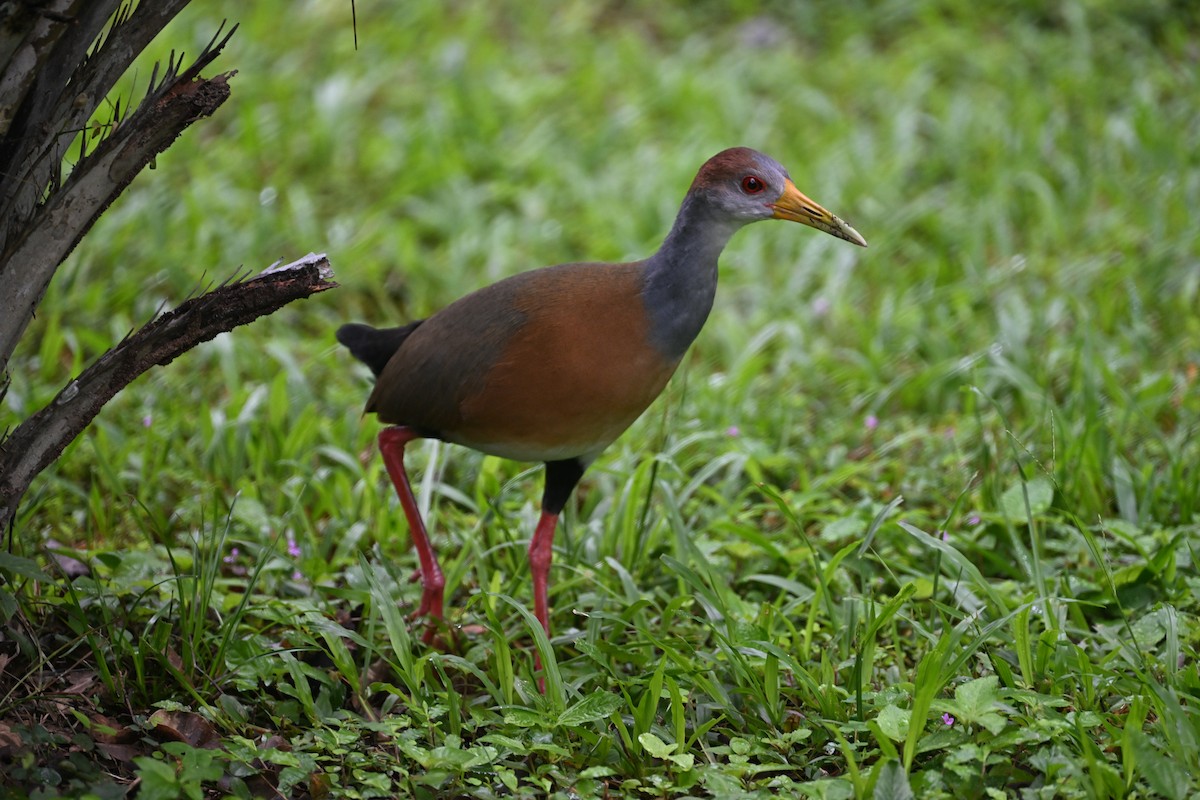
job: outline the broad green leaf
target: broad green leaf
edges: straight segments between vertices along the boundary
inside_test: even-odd
[[[558,726],[571,727],[607,718],[624,705],[624,699],[618,695],[603,691],[596,691],[582,699],[564,711],[558,718]]]
[[[955,689],[955,698],[963,715],[974,713],[981,713],[990,709],[999,701],[998,682],[998,676],[990,675],[960,684]]]
[[[51,582],[55,579],[40,569],[34,560],[27,558],[13,555],[0,549],[0,572],[5,572],[33,580],[45,582]]]
[[[649,732],[639,735],[638,739],[647,753],[653,757],[669,761],[685,771],[691,770],[694,765],[694,757],[689,753],[676,754],[674,751],[681,748],[679,744],[666,744],[659,737]]]
[[[907,737],[910,720],[910,711],[898,707],[894,705],[888,705],[881,710],[876,719],[881,731],[890,739],[894,741],[902,741]]]
[[[138,797],[145,797],[149,800],[176,800],[180,797],[181,789],[174,768],[162,761],[149,757],[136,757],[133,762],[138,766],[137,773],[140,783]]]
[[[491,733],[481,737],[477,741],[484,743],[492,744],[505,749],[514,754],[521,755],[527,753],[527,747],[525,743],[518,739],[501,733]]]
[[[955,700],[949,704],[953,714],[965,722],[977,724],[987,729],[994,735],[1004,729],[1005,719],[996,710],[999,706],[998,676],[992,675],[962,683],[955,690]]]
[[[497,776],[500,780],[510,792],[515,793],[518,787],[518,779],[515,773],[508,769],[500,768],[496,770]]]
[[[669,760],[685,771],[693,769],[694,763],[694,756],[689,753],[670,755],[667,760]]]
[[[855,796],[854,787],[851,781],[840,778],[826,778],[818,780],[797,784],[797,788],[802,789],[806,798],[813,798],[813,800],[852,800]],[[737,794],[729,793],[733,796]]]
[[[0,622],[8,623],[17,612],[19,607],[15,598],[6,588],[0,591]]]
[[[878,774],[872,795],[873,800],[914,800],[914,795],[909,784],[908,778],[901,764],[897,761],[889,759],[881,764],[878,769]]]
[[[745,795],[745,791],[740,779],[735,775],[724,772],[721,767],[713,766],[702,766],[700,770],[701,782],[712,797],[737,797]]]
[[[1053,484],[1045,476],[1038,476],[1027,482],[1018,482],[1005,491],[1001,498],[1001,509],[1010,520],[1023,520],[1031,516],[1038,516],[1048,510],[1053,499]],[[1026,494],[1027,492],[1029,506],[1027,511],[1026,504]]]
[[[545,724],[545,719],[544,715],[534,710],[526,708],[511,708],[504,711],[504,723],[514,725],[521,727],[537,727]]]
[[[1166,637],[1169,612],[1166,608],[1160,608],[1139,618],[1132,626],[1132,631],[1138,648],[1144,651],[1148,651],[1160,642]]]
[[[429,750],[425,766],[431,769],[446,769],[461,772],[490,763],[497,757],[498,752],[495,748],[486,746],[469,748],[465,750],[458,747],[440,746]]]
[[[1157,749],[1146,735],[1135,730],[1130,736],[1137,770],[1155,792],[1172,800],[1182,800],[1190,796],[1189,786],[1191,782],[1187,769],[1176,759],[1165,756]]]
[[[654,734],[647,732],[639,735],[638,740],[646,752],[653,757],[661,759],[665,759],[672,754],[677,749],[677,745],[673,744],[667,744]]]

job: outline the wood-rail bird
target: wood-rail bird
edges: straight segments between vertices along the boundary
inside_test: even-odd
[[[646,260],[628,263],[571,263],[523,272],[472,292],[425,319],[389,329],[349,323],[337,330],[337,339],[372,370],[377,380],[364,409],[389,426],[378,435],[379,448],[406,515],[419,561],[422,597],[414,618],[427,614],[442,621],[444,579],[416,504],[404,465],[404,446],[418,438],[438,439],[516,461],[546,462],[541,514],[528,548],[536,618],[550,636],[547,584],[557,519],[585,470],[661,393],[708,317],[716,292],[719,256],[733,234],[746,224],[768,218],[795,221],[864,247],[867,242],[850,226],[799,191],[779,162],[746,147],[718,152],[700,168],[661,247]]]

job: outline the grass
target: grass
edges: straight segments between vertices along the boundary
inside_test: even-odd
[[[343,288],[216,340],[130,386],[32,489],[1,567],[0,771],[15,796],[116,796],[136,777],[141,797],[636,796],[665,797],[1189,797],[1200,791],[1197,545],[1200,540],[1200,266],[1196,14],[1187,3],[925,3],[685,4],[359,5],[359,50],[354,50],[347,3],[211,3],[189,9],[155,47],[198,50],[224,16],[242,25],[217,67],[238,70],[231,102],[184,137],[111,208],[58,276],[15,362],[5,418],[23,419],[131,327],[203,283],[311,250],[328,251]],[[455,649],[423,647],[402,615],[417,596],[407,532],[360,409],[370,381],[332,342],[340,322],[414,319],[491,280],[545,263],[643,257],[657,246],[697,165],[734,143],[758,147],[789,165],[798,185],[869,238],[866,252],[791,225],[760,225],[738,235],[725,256],[715,313],[665,396],[588,473],[556,542],[550,643],[532,620],[525,553],[541,492],[538,471],[432,442],[412,450],[419,496],[444,563]],[[548,667],[544,697],[531,674],[534,647]],[[66,578],[58,552],[86,561],[87,573]]]

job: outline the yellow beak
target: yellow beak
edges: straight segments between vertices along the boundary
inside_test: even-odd
[[[867,242],[857,231],[841,219],[810,199],[798,190],[791,180],[787,180],[782,195],[772,206],[774,210],[774,218],[799,222],[866,248]]]

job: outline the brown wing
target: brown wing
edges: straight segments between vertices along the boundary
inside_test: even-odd
[[[649,344],[641,288],[641,264],[572,264],[524,273],[471,294],[430,318],[413,333],[387,365],[368,406],[385,421],[416,426],[448,440],[494,454],[524,460],[551,460],[582,456],[592,458],[631,424],[663,389],[678,363],[666,359]]]

